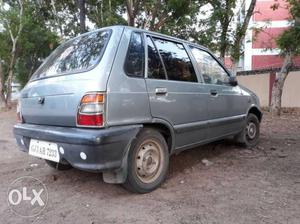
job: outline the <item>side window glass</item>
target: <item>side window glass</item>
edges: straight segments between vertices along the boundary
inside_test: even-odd
[[[131,36],[131,37],[128,49],[124,67],[125,71],[128,76],[139,77],[144,77],[144,59],[145,59],[144,55],[145,55],[143,42],[142,35],[141,33],[133,32]]]
[[[227,84],[229,80],[229,78],[228,74],[212,56],[208,53],[204,51],[194,47],[191,47],[191,51],[197,62],[198,67],[204,79],[204,82],[208,84],[219,84],[217,85]]]
[[[150,37],[147,37],[148,58],[148,78],[159,79],[166,79],[166,77],[162,62],[161,61],[160,57]]]
[[[197,82],[197,78],[192,64],[188,55],[184,48],[183,44],[173,42],[156,38],[153,38],[156,46],[163,60],[167,73],[168,79],[171,80],[182,81],[193,82]]]

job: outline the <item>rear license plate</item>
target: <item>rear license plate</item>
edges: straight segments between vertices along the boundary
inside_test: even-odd
[[[43,141],[32,139],[31,138],[29,149],[29,154],[33,156],[48,160],[56,162],[59,162],[60,158],[59,156],[58,147],[56,143],[54,143]]]

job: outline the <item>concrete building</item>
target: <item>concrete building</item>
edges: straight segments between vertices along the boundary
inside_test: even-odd
[[[247,71],[256,70],[251,72],[252,75],[238,76],[239,83],[245,86],[255,92],[259,96],[262,107],[269,107],[271,102],[272,89],[275,78],[275,74],[283,64],[283,57],[280,57],[280,51],[276,43],[276,38],[284,31],[290,27],[290,21],[289,6],[285,0],[257,0],[254,14],[251,19],[246,35],[243,48],[244,52],[240,61],[238,70],[243,71]],[[289,74],[284,85],[282,99],[282,106],[289,108],[300,108],[300,102],[299,97],[300,71],[294,71]],[[300,67],[300,57],[296,57],[294,60],[294,64]],[[246,0],[244,8],[248,10],[251,0]],[[278,4],[278,8],[274,11],[272,8],[274,4]],[[263,72],[269,70],[269,72]],[[228,65],[230,66],[230,61]]]
[[[289,8],[288,3],[284,0],[257,0],[255,11],[250,22],[247,32],[244,45],[244,55],[242,58],[242,66],[241,70],[254,70],[270,68],[277,68],[282,66],[283,58],[279,56],[280,52],[276,44],[276,38],[285,30],[290,26],[289,19],[290,19]],[[245,6],[246,10],[249,7],[251,0],[245,0]],[[298,56],[294,62],[298,65],[300,65],[300,58]],[[274,4],[278,4],[278,8],[275,10],[271,9]],[[256,32],[257,28],[260,31]]]

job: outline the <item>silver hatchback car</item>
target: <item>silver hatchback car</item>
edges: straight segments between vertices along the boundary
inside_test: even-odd
[[[167,173],[170,155],[204,144],[229,137],[233,137],[246,146],[254,146],[258,143],[260,123],[262,116],[257,96],[246,88],[239,86],[236,80],[208,49],[186,41],[156,33],[124,26],[114,26],[100,29],[69,40],[57,48],[45,61],[34,74],[21,93],[18,109],[18,123],[14,127],[14,133],[21,150],[43,159],[52,167],[63,170],[73,167],[83,170],[103,173],[104,182],[122,184],[129,190],[140,193],[150,192],[159,186],[164,180]]]

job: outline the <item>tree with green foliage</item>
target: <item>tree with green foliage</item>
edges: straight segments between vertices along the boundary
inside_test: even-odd
[[[280,71],[276,75],[275,81],[273,85],[272,91],[271,110],[272,115],[280,116],[281,112],[281,100],[283,89],[284,84],[287,77],[290,71],[293,66],[293,57],[300,55],[300,4],[299,0],[286,0],[290,6],[291,24],[290,28],[283,32],[279,37],[276,42],[281,51],[281,54],[284,58],[283,64]],[[280,6],[278,5],[274,5],[274,11]]]
[[[87,11],[87,18],[92,22],[98,27],[102,27],[114,25],[126,25],[127,21],[121,16],[126,13],[125,12],[124,0],[87,0],[87,5],[86,3]]]
[[[224,62],[225,56],[229,54],[233,64],[233,74],[236,75],[236,70],[239,59],[242,54],[243,44],[250,19],[253,14],[256,3],[256,0],[251,0],[249,7],[245,10],[245,3],[238,0],[203,0],[197,5],[201,8],[197,10],[203,15],[197,21],[197,29],[192,32],[190,36],[199,43],[206,46],[212,50],[218,53],[221,61]]]
[[[193,1],[171,0],[168,1],[164,0],[149,0],[145,1],[139,0],[126,0],[126,7],[128,18],[128,25],[160,32],[173,35],[181,35],[177,33],[181,28],[188,27],[187,25],[193,25],[189,22],[196,17],[198,7],[196,7],[197,1]]]
[[[219,57],[222,62],[224,62],[225,57],[230,48],[232,41],[231,37],[233,32],[232,22],[233,24],[235,17],[234,9],[235,10],[237,4],[237,0],[206,0],[204,2],[212,7],[212,11],[210,17],[206,18],[203,25],[206,25],[208,28],[204,34],[201,35],[209,36],[208,43],[209,47],[219,52],[220,57]]]
[[[8,33],[6,32],[0,32],[0,109],[6,107],[6,88],[7,70],[7,64],[9,60],[10,50],[10,46],[6,43],[9,43],[10,42]]]
[[[16,2],[12,1],[1,2],[1,18],[0,25],[2,28],[0,31],[0,101],[1,107],[10,106],[11,96],[11,85],[13,80],[18,80],[23,86],[25,84],[33,73],[41,63],[43,59],[47,57],[54,47],[58,46],[58,38],[56,34],[50,31],[46,24],[45,16],[43,13],[43,8],[34,1],[22,1],[20,0],[18,4],[22,4],[22,13],[20,6],[16,6]]]
[[[41,11],[42,9],[32,2],[28,3],[25,9],[25,18],[23,30],[22,34],[20,37],[18,51],[18,58],[15,69],[16,76],[16,80],[23,86],[25,85],[33,73],[39,66],[46,57],[50,54],[52,50],[58,46],[58,37],[55,33],[51,32],[47,26],[45,26],[45,19]]]
[[[43,17],[43,21],[45,22],[45,25],[48,29],[50,31],[57,34],[60,38],[60,41],[68,39],[75,36],[80,33],[87,31],[85,21],[86,15],[86,3],[84,4],[78,0],[64,0],[60,1],[50,0],[27,0],[35,5]],[[85,7],[85,9],[82,8]]]
[[[13,78],[14,73],[14,69],[17,58],[17,45],[23,29],[24,23],[24,3],[22,0],[18,0],[17,2],[14,1],[0,2],[0,11],[1,25],[9,35],[10,47],[9,54],[4,55],[0,55],[0,63],[2,63],[3,58],[7,59],[7,63],[8,67],[7,71],[7,75],[3,74],[3,69],[1,68],[2,72],[0,82],[2,88],[1,94],[3,94],[0,99],[5,99],[5,102],[2,102],[0,104],[3,105],[3,103],[7,106],[9,106],[11,98],[11,89]],[[6,82],[6,93],[4,96],[3,88]],[[6,11],[5,7],[9,8]]]
[[[170,1],[165,9],[165,12],[167,15],[163,23],[159,23],[155,24],[155,21],[159,21],[158,19],[152,18],[150,25],[150,30],[157,31],[169,35],[184,39],[191,39],[190,34],[193,32],[199,11],[199,5],[202,4],[201,1],[180,1],[176,0],[174,1]],[[157,10],[156,14],[160,14],[159,8]]]
[[[238,64],[242,53],[242,45],[245,40],[246,31],[247,31],[249,24],[251,18],[254,12],[255,7],[256,3],[256,0],[251,0],[250,4],[243,17],[238,20],[237,26],[233,36],[233,42],[232,46],[230,50],[230,57],[233,64],[232,69],[232,73],[235,77],[236,76]]]

